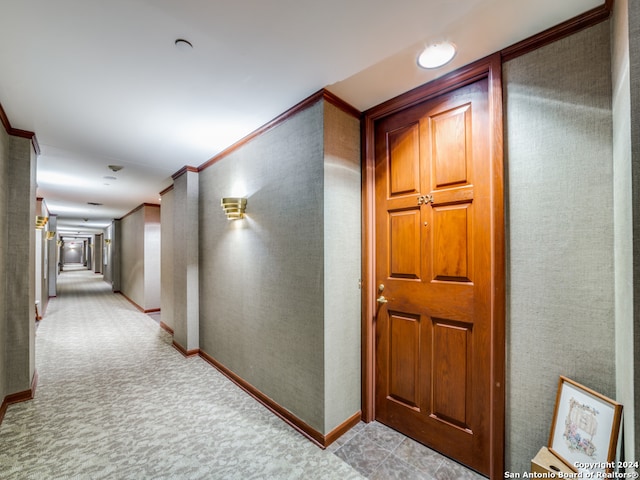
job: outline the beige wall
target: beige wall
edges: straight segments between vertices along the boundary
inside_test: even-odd
[[[145,206],[144,231],[144,274],[145,292],[144,307],[146,310],[155,309],[159,309],[161,305],[160,284],[161,260],[160,206]]]
[[[359,129],[357,120],[321,100],[246,144],[200,173],[200,346],[202,350],[320,433],[326,433],[360,409],[359,363],[360,323],[358,279],[360,275],[360,232]],[[227,221],[220,206],[221,196],[247,196],[247,218],[240,221]],[[328,202],[328,195],[335,195],[337,203]],[[342,219],[336,218],[336,211],[346,212]],[[342,251],[338,246],[341,234],[344,242]]]
[[[38,312],[39,316],[43,316],[48,304],[49,296],[49,242],[46,238],[46,234],[50,230],[51,226],[48,220],[44,228],[35,230],[35,282],[36,288],[35,299],[38,303]],[[49,218],[49,214],[46,204],[47,203],[40,199],[36,201],[36,215]],[[54,219],[53,224],[56,224]]]
[[[164,281],[172,280],[173,302],[174,342],[187,351],[197,351],[200,347],[200,245],[199,198],[200,187],[198,173],[192,169],[186,169],[174,179],[173,200],[172,204],[174,225],[171,230],[173,234],[172,242],[175,248],[172,255],[172,275]],[[210,222],[207,217],[204,222]]]
[[[47,242],[48,244],[46,248],[48,249],[48,264],[46,267],[48,270],[48,297],[56,297],[57,291],[58,261],[59,263],[58,253],[59,249],[57,243],[59,237],[56,235],[53,239]],[[57,215],[50,215],[47,227],[49,231],[57,233]]]
[[[634,389],[633,394],[634,412],[640,411],[640,328],[636,327],[640,324],[640,239],[640,197],[640,2],[635,1],[628,1],[629,13],[629,56],[631,115],[632,160],[631,164],[632,186],[632,205],[634,206],[632,214],[633,224],[633,257],[632,261],[634,282],[633,287],[633,319],[634,357],[622,360],[628,362],[633,362],[634,368]],[[633,453],[629,452],[628,460],[640,458],[640,421],[635,421],[635,436]]]
[[[161,220],[161,305],[161,321],[170,328],[174,330],[174,290],[173,273],[174,251],[174,217],[173,213],[174,209],[173,203],[174,199],[174,195],[173,188],[162,195]]]
[[[9,226],[6,222],[4,214],[7,207],[7,191],[9,187],[3,176],[0,176],[0,211],[2,214],[0,217],[0,272],[6,272],[6,258],[8,246],[8,236]],[[3,314],[0,314],[0,402],[3,401],[6,395],[13,392],[7,391],[6,384],[6,379],[9,368],[9,359],[6,354],[7,334],[7,320]],[[0,127],[0,171],[4,172],[9,161],[9,146],[10,138],[7,134],[4,129]],[[6,284],[7,280],[6,275],[0,273],[0,301],[3,305],[6,298]]]
[[[141,208],[121,219],[121,256],[120,260],[121,268],[121,286],[120,291],[139,306],[143,308],[145,303],[144,292],[144,212]]]
[[[160,308],[160,277],[159,273],[160,257],[160,207],[145,205],[120,220],[119,256],[113,260],[120,263],[120,291],[141,308],[145,310],[151,310]]]
[[[612,23],[613,130],[614,136],[613,164],[614,180],[614,240],[615,268],[616,368],[616,392],[618,400],[624,404],[625,414],[624,434],[625,454],[627,459],[638,458],[635,452],[635,434],[634,371],[637,358],[634,354],[634,336],[629,334],[634,331],[633,262],[628,260],[633,257],[633,205],[631,121],[629,42],[629,21],[628,0],[619,0],[615,2]]]
[[[565,375],[611,397],[616,395],[614,295],[612,126],[609,22],[605,22],[504,64],[504,98],[506,107],[507,223],[507,469],[514,472],[525,472],[539,448],[547,444],[553,413],[559,375]]]
[[[361,214],[360,123],[358,119],[345,114],[334,105],[325,102],[324,107],[324,191],[323,195],[324,247],[324,319],[325,431],[331,431],[349,416],[361,409],[361,326],[358,320],[361,315],[361,293],[359,282],[361,274]]]
[[[115,242],[114,237],[114,226],[113,224],[104,229],[104,233],[103,237],[105,241],[108,240],[111,242],[107,244],[106,253],[105,266],[104,268],[103,277],[104,281],[113,286],[114,258]]]
[[[4,129],[0,128],[0,233],[0,303],[3,307],[0,313],[0,402],[7,395],[28,390],[35,370],[35,328],[34,324],[35,280],[35,155],[29,139],[6,135]]]

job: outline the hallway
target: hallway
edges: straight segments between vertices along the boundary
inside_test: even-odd
[[[58,278],[58,297],[51,300],[36,335],[36,365],[38,384],[34,400],[10,406],[0,427],[0,478],[7,479],[227,479],[274,478],[299,479],[357,479],[362,477],[330,451],[323,451],[301,436],[198,357],[185,358],[171,346],[171,337],[148,316],[138,311],[121,295],[113,295],[101,276],[86,270],[65,271]]]

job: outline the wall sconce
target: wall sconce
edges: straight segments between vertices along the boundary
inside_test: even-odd
[[[221,204],[227,218],[231,220],[240,219],[244,218],[244,213],[246,208],[247,200],[246,198],[234,197],[227,198],[221,198]]]
[[[46,239],[48,240],[52,240],[56,235],[56,231],[50,231],[52,230],[48,231],[47,231],[46,235]]]
[[[59,248],[61,246],[65,243],[61,240],[58,240],[56,243]]]
[[[105,239],[104,242],[106,245],[110,245],[111,243],[111,239]]]
[[[42,229],[46,224],[48,220],[48,217],[40,216],[36,216],[35,223],[36,229]]]

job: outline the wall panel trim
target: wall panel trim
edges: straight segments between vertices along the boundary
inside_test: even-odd
[[[357,412],[347,419],[326,435],[319,432],[302,420],[250,384],[227,368],[205,352],[201,350],[199,356],[234,383],[290,426],[318,446],[324,449],[332,443],[343,434],[358,423],[361,418],[361,412]]]
[[[38,156],[40,153],[40,148],[35,133],[30,131],[18,129],[13,128],[10,123],[8,117],[1,104],[0,105],[0,120],[6,130],[7,134],[31,140],[32,145],[35,152]]]
[[[174,190],[174,185],[172,184],[160,192],[159,193],[160,197],[161,196],[173,190]]]
[[[198,171],[201,171],[221,160],[252,140],[283,123],[300,112],[314,105],[319,101],[323,99],[358,119],[361,117],[360,111],[346,102],[342,100],[334,94],[325,89],[321,89],[292,107],[272,120],[232,145],[198,167]]]
[[[508,61],[578,32],[583,29],[593,26],[609,18],[613,8],[613,0],[606,0],[603,4],[575,17],[519,42],[504,49],[500,52],[503,62]]]
[[[9,405],[26,401],[31,400],[35,397],[35,391],[36,391],[38,376],[36,371],[34,374],[32,380],[30,389],[12,394],[7,395],[0,406],[0,425],[3,420]]]
[[[184,166],[179,170],[172,175],[172,179],[175,180],[184,174],[188,172],[198,173],[198,171],[199,171],[197,167],[189,166]],[[161,194],[161,195],[170,189],[173,188],[173,185],[165,189]]]
[[[141,312],[146,314],[151,313],[157,313],[161,311],[161,309],[159,308],[145,309],[139,305],[125,294],[121,291],[117,291],[113,293],[116,293],[122,295],[128,302],[132,304],[135,308]]]
[[[141,209],[145,207],[156,207],[160,208],[162,206],[158,204],[146,203],[144,203],[136,207],[124,215],[120,218],[116,219],[117,220],[122,220],[128,216],[129,216],[135,213]]]
[[[174,335],[174,330],[164,322],[160,321],[160,327],[167,332],[172,336]]]
[[[173,339],[172,345],[175,349],[179,351],[183,356],[188,357],[196,356],[200,354],[201,353],[199,349],[196,349],[188,350],[174,340]]]

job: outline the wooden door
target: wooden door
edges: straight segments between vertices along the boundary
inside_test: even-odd
[[[375,245],[377,286],[375,401],[376,419],[484,474],[489,474],[490,448],[492,287],[491,170],[488,82],[487,78],[380,119],[375,125]]]

